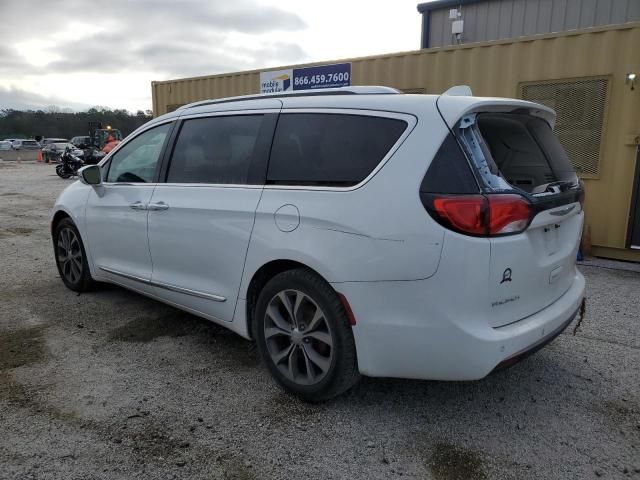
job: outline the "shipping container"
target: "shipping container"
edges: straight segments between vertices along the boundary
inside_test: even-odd
[[[469,84],[475,95],[524,98],[551,106],[558,112],[556,130],[575,167],[584,180],[587,194],[585,209],[594,255],[640,261],[640,250],[634,250],[631,245],[640,245],[640,193],[633,191],[640,189],[638,157],[640,141],[640,77],[634,84],[629,74],[640,74],[640,22],[619,25],[487,42],[309,64],[303,66],[351,62],[351,85],[384,85],[394,87],[408,93],[441,93],[454,85]],[[261,69],[236,73],[152,82],[153,112],[157,116],[194,101],[258,93]],[[295,68],[300,66],[284,66],[268,70]]]

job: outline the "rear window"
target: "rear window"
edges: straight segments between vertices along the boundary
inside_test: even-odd
[[[480,135],[474,135],[475,126],[460,129],[462,142],[489,189],[499,190],[515,187],[528,193],[537,194],[553,191],[555,187],[577,184],[577,177],[566,154],[549,125],[542,119],[526,114],[485,113],[477,115],[477,127]]]
[[[323,186],[350,186],[358,184],[372,172],[398,140],[408,125],[405,121],[397,119],[360,115],[313,113],[289,113],[280,115],[273,143],[266,183],[284,185]]]

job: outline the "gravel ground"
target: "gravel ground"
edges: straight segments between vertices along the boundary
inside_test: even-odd
[[[349,393],[329,403],[315,406],[302,403],[279,391],[260,364],[252,344],[212,324],[117,287],[107,286],[80,296],[64,288],[55,268],[49,234],[49,212],[56,196],[69,182],[58,178],[50,165],[0,163],[0,479],[73,479],[158,478],[223,479],[310,478],[386,479],[396,477],[445,480],[491,479],[640,478],[640,273],[616,268],[617,263],[586,262],[580,267],[588,279],[587,316],[574,336],[573,325],[549,346],[512,368],[476,382],[459,383],[365,379]]]

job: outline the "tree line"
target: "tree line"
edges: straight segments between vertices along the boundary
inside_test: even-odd
[[[104,107],[95,107],[83,112],[63,111],[55,107],[50,107],[45,110],[36,110],[22,111],[10,109],[0,110],[0,140],[7,138],[65,138],[69,139],[75,136],[89,135],[88,126],[90,121],[100,122],[105,126],[110,125],[114,128],[119,129],[124,137],[152,118],[152,112],[139,110],[135,114],[123,109],[112,110]]]

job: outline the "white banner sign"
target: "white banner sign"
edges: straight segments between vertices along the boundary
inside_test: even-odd
[[[286,69],[284,70],[261,72],[260,75],[260,93],[273,93],[293,90],[293,69]]]

